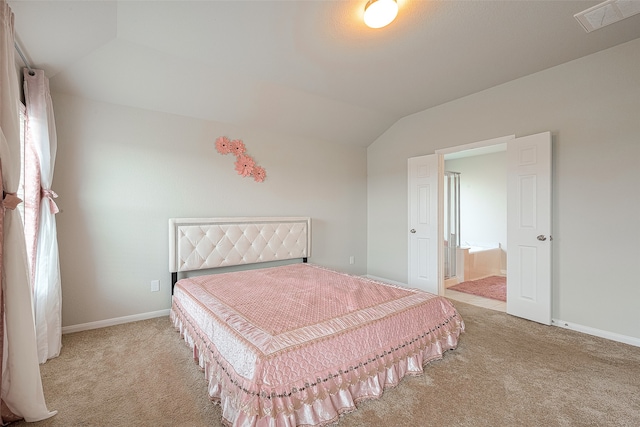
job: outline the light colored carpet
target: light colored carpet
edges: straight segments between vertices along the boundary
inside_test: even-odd
[[[405,378],[398,387],[386,391],[381,399],[361,403],[358,410],[341,418],[338,427],[402,426],[640,426],[640,348],[610,341],[559,328],[544,326],[494,311],[453,301],[466,323],[467,331],[462,335],[458,349],[446,353],[444,359],[428,365],[423,376]],[[165,317],[95,330],[64,335],[61,355],[41,366],[45,395],[49,409],[60,412],[51,419],[35,423],[13,423],[22,426],[187,426],[192,427],[221,426],[219,408],[208,400],[204,376],[192,360],[191,352]]]

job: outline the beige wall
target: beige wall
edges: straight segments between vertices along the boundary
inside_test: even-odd
[[[311,141],[285,135],[275,135],[213,122],[95,102],[54,93],[53,97],[58,135],[57,165],[53,188],[60,196],[57,200],[62,212],[57,216],[63,296],[63,326],[77,325],[168,309],[170,305],[168,261],[168,218],[173,217],[244,216],[312,216],[312,262],[357,274],[366,273],[366,149],[341,146],[322,141]],[[243,139],[248,151],[267,172],[267,180],[262,184],[236,174],[232,155],[223,156],[216,152],[214,140],[221,135]],[[150,281],[160,278],[161,292],[150,293]],[[348,264],[350,255],[355,256],[355,265]]]
[[[512,134],[522,136],[548,131],[553,134],[553,318],[590,328],[640,339],[640,309],[640,282],[636,268],[640,254],[640,38],[627,43],[404,118],[398,122],[368,147],[368,274],[407,283],[407,161],[409,157],[430,154],[436,150]]]
[[[503,249],[507,249],[507,174],[506,151],[449,160],[445,161],[445,171],[460,172],[460,233],[461,243],[468,242],[482,246],[497,244]]]

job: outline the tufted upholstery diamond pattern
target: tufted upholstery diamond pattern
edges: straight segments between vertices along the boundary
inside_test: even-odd
[[[210,219],[170,219],[170,272],[178,272],[271,261],[301,258],[310,256],[310,218],[214,218]]]

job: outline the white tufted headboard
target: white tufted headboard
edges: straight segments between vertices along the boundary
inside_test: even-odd
[[[280,260],[285,260],[301,258],[305,259],[310,256],[311,242],[311,219],[307,217],[242,217],[238,218],[175,218],[169,220],[169,269],[173,276],[172,283],[176,281],[178,272],[182,272],[205,269]]]

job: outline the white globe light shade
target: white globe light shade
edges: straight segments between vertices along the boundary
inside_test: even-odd
[[[398,5],[396,0],[370,0],[365,7],[364,17],[364,21],[366,25],[372,28],[381,28],[391,23],[397,15],[398,11]]]

